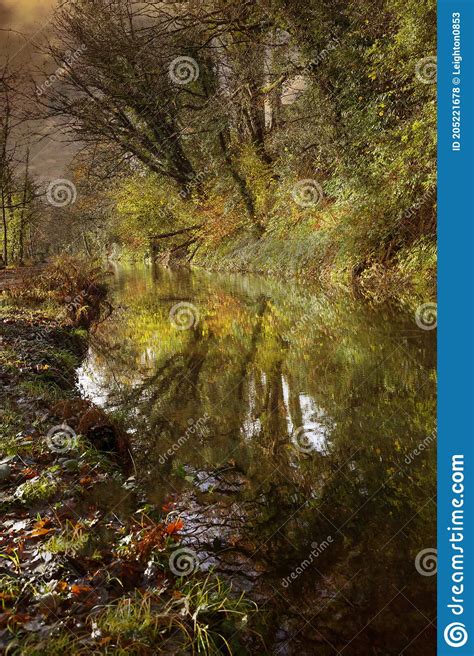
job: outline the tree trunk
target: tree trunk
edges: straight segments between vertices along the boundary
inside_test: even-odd
[[[4,266],[8,266],[8,229],[6,212],[5,199],[5,195],[3,187],[1,194],[2,204],[2,212],[3,234],[3,260]]]
[[[25,216],[27,200],[28,183],[29,163],[29,157],[30,153],[28,148],[26,152],[25,171],[25,175],[24,182],[22,204],[19,225],[19,234],[18,257],[18,261],[19,265],[23,265],[24,255],[24,242],[25,220]]]
[[[221,150],[231,175],[238,187],[246,208],[248,214],[259,235],[263,234],[264,230],[263,226],[258,220],[256,216],[256,212],[254,200],[246,180],[235,167],[228,149],[224,135],[221,130],[219,133],[219,142]]]

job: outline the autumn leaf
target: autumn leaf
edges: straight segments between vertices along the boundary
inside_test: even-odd
[[[172,535],[175,533],[179,532],[184,526],[184,522],[180,519],[177,520],[167,525],[165,530],[168,535]]]
[[[0,627],[10,626],[12,624],[23,624],[27,622],[31,619],[31,616],[25,613],[14,614],[8,611],[0,615]]]
[[[93,589],[91,586],[75,584],[74,583],[71,587],[71,593],[76,596],[78,596],[82,594],[91,592]]]
[[[51,521],[49,518],[44,518],[38,521],[33,525],[37,528],[42,528],[48,525]]]
[[[37,537],[44,536],[55,530],[52,528],[37,528],[30,532],[28,537]]]
[[[37,471],[30,467],[27,467],[21,471],[22,476],[28,480],[34,478],[38,475],[38,471]]]

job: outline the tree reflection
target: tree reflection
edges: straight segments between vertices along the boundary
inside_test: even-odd
[[[104,326],[81,376],[82,383],[100,380],[104,397],[126,416],[134,430],[137,462],[150,491],[160,497],[163,477],[176,489],[197,488],[191,479],[198,472],[215,472],[227,468],[240,473],[246,481],[231,498],[243,520],[239,532],[245,539],[247,564],[258,560],[269,574],[263,581],[286,599],[286,611],[309,620],[324,600],[333,599],[318,615],[318,625],[332,644],[342,644],[357,634],[348,653],[363,653],[374,640],[386,654],[398,653],[434,616],[433,579],[417,574],[413,559],[421,549],[435,545],[435,441],[414,458],[415,449],[435,431],[435,341],[432,333],[418,330],[411,315],[396,308],[372,308],[349,297],[329,297],[297,287],[258,279],[155,270],[153,278],[140,271],[121,276],[116,298],[125,309]],[[332,535],[334,542],[296,584],[282,588],[280,581],[308,556],[312,544]],[[178,331],[169,320],[170,307],[178,301],[189,301],[199,308],[200,323],[191,330]],[[191,423],[209,415],[208,434],[196,434],[177,450],[172,449]],[[371,623],[372,609],[387,606],[387,611]],[[405,625],[399,632],[390,625],[403,613]],[[298,428],[307,435],[302,447],[293,439]],[[429,653],[427,640],[412,653]],[[160,457],[171,448],[173,453],[160,465]],[[390,636],[394,648],[384,646],[384,636]],[[302,591],[308,603],[299,602]],[[218,489],[210,498],[219,500]]]

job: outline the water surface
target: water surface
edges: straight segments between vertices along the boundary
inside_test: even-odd
[[[418,329],[412,312],[389,306],[375,308],[349,294],[330,295],[295,284],[251,276],[214,274],[140,267],[115,271],[115,313],[98,331],[79,376],[83,393],[99,403],[119,411],[132,430],[138,474],[152,502],[163,505],[174,499],[185,521],[184,542],[198,554],[201,569],[213,568],[250,594],[268,614],[270,654],[434,654],[435,584],[429,556],[435,545],[435,332]]]

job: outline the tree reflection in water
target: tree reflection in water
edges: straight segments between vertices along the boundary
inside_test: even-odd
[[[153,500],[159,504],[174,490],[186,520],[187,543],[199,551],[203,567],[214,566],[248,591],[268,609],[276,653],[361,654],[433,654],[434,650],[435,578],[418,574],[414,559],[421,550],[435,546],[435,335],[418,329],[412,313],[385,306],[375,308],[348,295],[331,296],[296,285],[254,277],[139,268],[118,271],[115,293],[120,309],[100,330],[79,376],[82,389],[97,402],[116,408],[133,429],[137,469]],[[194,304],[201,320],[190,330],[177,330],[169,318],[171,308],[181,302]],[[188,428],[205,416],[207,429],[188,434]],[[331,536],[322,551],[318,546]]]

